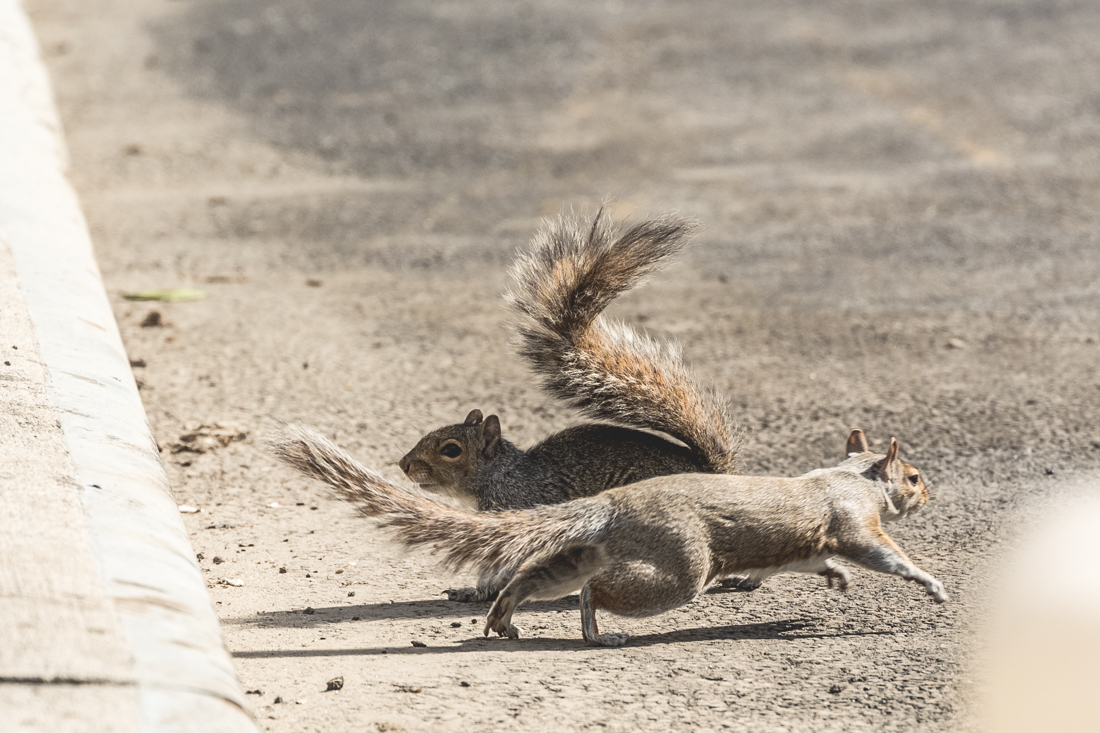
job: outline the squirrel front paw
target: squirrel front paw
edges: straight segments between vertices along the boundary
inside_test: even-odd
[[[949,596],[945,591],[941,582],[934,579],[932,579],[924,583],[926,591],[933,599],[937,603],[944,603],[949,600]]]

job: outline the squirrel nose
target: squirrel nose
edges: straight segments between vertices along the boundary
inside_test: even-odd
[[[404,473],[408,476],[411,466],[411,460],[408,456],[404,456],[399,462],[399,466]]]

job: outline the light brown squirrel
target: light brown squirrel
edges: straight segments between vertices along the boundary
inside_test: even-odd
[[[602,609],[624,616],[651,616],[684,605],[704,591],[712,581],[737,573],[760,580],[779,572],[815,572],[845,591],[851,576],[832,559],[839,556],[864,567],[919,582],[938,604],[949,600],[940,581],[915,566],[885,532],[882,525],[919,510],[930,498],[919,469],[898,459],[898,442],[893,438],[886,456],[870,452],[863,432],[854,429],[846,441],[847,459],[835,468],[815,470],[796,478],[697,474],[679,474],[659,477],[560,504],[492,513],[467,512],[408,492],[365,468],[331,442],[306,428],[288,427],[273,445],[277,454],[287,464],[328,485],[407,546],[428,546],[452,570],[470,566],[485,571],[507,568],[513,574],[489,611],[485,631],[516,639],[520,632],[511,622],[514,611],[526,600],[553,600],[579,591],[583,638],[595,645],[620,646],[626,642],[626,634],[599,634],[594,611]]]
[[[671,214],[647,220],[624,229],[615,227],[602,210],[590,220],[561,216],[536,235],[529,251],[519,257],[512,271],[518,287],[506,297],[519,318],[516,327],[521,355],[540,376],[547,391],[594,418],[619,424],[580,424],[553,434],[524,451],[503,438],[499,418],[474,409],[461,424],[442,427],[425,435],[398,465],[422,489],[459,498],[485,512],[559,503],[650,478],[677,473],[733,473],[741,435],[726,416],[723,402],[699,388],[684,366],[677,350],[600,315],[614,298],[631,288],[686,246],[697,225]],[[488,600],[507,578],[484,576],[477,588],[446,591],[453,600]],[[682,442],[676,443],[646,430],[660,431]]]

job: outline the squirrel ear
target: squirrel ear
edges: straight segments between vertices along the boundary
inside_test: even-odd
[[[866,437],[862,430],[857,428],[852,430],[847,439],[846,447],[845,451],[847,456],[856,453],[869,452],[869,445]]]
[[[496,415],[490,415],[485,419],[481,430],[481,434],[483,441],[482,453],[487,458],[491,458],[499,451],[501,440],[501,430],[499,419]]]
[[[889,479],[892,465],[897,461],[899,449],[899,445],[896,438],[892,438],[888,451],[884,459],[876,465],[878,473],[885,479]]]
[[[889,449],[888,450],[885,463],[890,464],[897,460],[899,449],[899,444],[896,438],[892,437]]]
[[[467,415],[463,423],[464,425],[469,426],[477,425],[482,422],[483,416],[482,412],[478,409],[475,408]]]

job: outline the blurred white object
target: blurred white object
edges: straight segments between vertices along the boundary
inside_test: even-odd
[[[985,720],[993,733],[1052,731],[1065,732],[1100,731],[1100,707],[1096,706],[1100,685],[1100,479],[1096,479],[1069,501],[1057,501],[1058,508],[1024,532],[998,592],[993,599],[993,619],[987,634]]]

